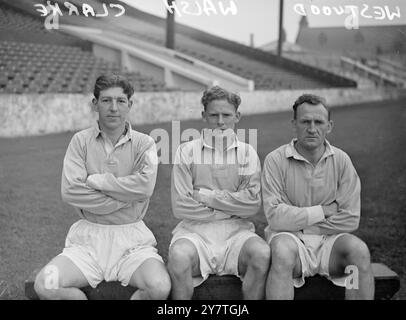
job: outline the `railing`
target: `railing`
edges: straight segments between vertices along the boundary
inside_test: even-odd
[[[358,72],[362,72],[364,74],[370,79],[376,82],[377,84],[381,84],[385,86],[390,86],[398,88],[406,87],[406,83],[400,80],[393,76],[389,76],[362,63],[353,59],[346,57],[341,57],[341,61],[344,66],[350,66],[354,70]]]

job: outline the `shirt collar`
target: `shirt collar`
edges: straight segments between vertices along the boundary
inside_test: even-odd
[[[303,161],[308,162],[308,160],[303,157],[296,149],[294,145],[297,140],[297,138],[295,138],[291,140],[291,141],[287,146],[285,150],[285,157],[288,158],[294,158],[294,159]],[[323,155],[320,160],[326,158],[335,154],[334,150],[332,148],[330,143],[326,140],[325,141],[325,151]]]
[[[124,132],[121,136],[121,137],[125,136],[128,140],[131,140],[131,130],[132,130],[130,122],[127,120],[126,119]],[[94,138],[96,138],[101,135],[102,131],[100,130],[99,121],[97,120],[93,127]]]
[[[229,151],[230,149],[237,148],[241,147],[242,143],[238,138],[236,134],[235,133],[234,140],[230,146],[228,147],[227,147],[226,151]],[[207,148],[213,150],[215,149],[204,141],[204,130],[202,130],[200,135],[200,139],[202,150],[203,148]]]

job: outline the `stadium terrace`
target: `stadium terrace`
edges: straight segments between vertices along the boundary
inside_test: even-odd
[[[81,7],[77,7],[77,6],[65,0],[64,7],[68,10],[68,14],[70,17],[73,13],[78,16],[81,14],[86,17],[90,16],[95,17],[105,17],[109,15],[109,10],[106,3],[102,3],[102,11],[95,10],[92,6],[84,2]],[[56,15],[63,16],[62,10],[58,3],[54,3],[53,6],[50,1],[47,1],[47,6],[40,4],[34,4],[35,10],[39,12],[43,16],[51,15],[56,16]],[[118,17],[123,15],[125,13],[125,9],[122,5],[114,3],[110,3],[109,7],[115,11],[114,17]]]

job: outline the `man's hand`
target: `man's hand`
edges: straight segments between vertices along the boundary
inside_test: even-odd
[[[199,189],[194,189],[193,192],[193,198],[197,201],[201,203],[202,203],[202,200],[199,193]]]
[[[334,215],[338,212],[338,206],[336,202],[335,201],[330,204],[326,206],[322,206],[323,211],[326,218],[328,218]]]
[[[100,190],[100,186],[102,179],[103,181],[104,175],[102,174],[92,174],[87,177],[86,185],[96,190]]]

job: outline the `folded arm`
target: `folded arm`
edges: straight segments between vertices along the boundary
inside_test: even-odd
[[[71,205],[90,212],[94,214],[104,215],[112,213],[122,208],[127,207],[131,204],[123,201],[118,201],[87,185],[86,182],[88,175],[85,164],[85,146],[81,144],[78,135],[75,135],[72,139],[68,147],[63,163],[63,167],[61,183],[61,195],[63,200]]]
[[[122,177],[115,177],[112,173],[96,174],[90,175],[87,180],[87,184],[94,189],[99,190],[104,194],[117,200],[125,202],[129,202],[151,198],[156,182],[158,161],[155,143],[152,139],[142,152],[138,160],[134,166],[134,170],[130,175]]]
[[[334,234],[346,232],[353,232],[359,227],[361,202],[360,198],[361,186],[359,177],[349,157],[345,155],[340,178],[338,184],[337,196],[335,201],[337,204],[337,213],[326,219],[315,224],[321,234]]]
[[[279,164],[272,156],[268,156],[265,160],[264,164],[264,168],[261,179],[262,181],[262,190],[264,206],[264,212],[269,225],[274,231],[297,231],[308,228],[316,223],[325,219],[323,208],[319,205],[307,207],[299,207],[292,205],[285,192],[283,174]]]
[[[233,192],[226,190],[216,190],[200,189],[197,196],[200,201],[207,206],[214,209],[219,210],[227,214],[238,216],[244,218],[255,215],[259,210],[261,206],[261,187],[260,183],[261,175],[261,166],[258,158],[256,155],[249,161],[252,161],[255,169],[253,173],[249,175],[241,175],[241,181],[237,191]]]
[[[230,216],[218,210],[208,207],[194,198],[192,173],[190,169],[190,164],[185,160],[186,155],[182,153],[182,145],[177,150],[173,167],[171,179],[171,194],[172,208],[175,218],[202,221],[210,221],[229,218]]]

